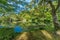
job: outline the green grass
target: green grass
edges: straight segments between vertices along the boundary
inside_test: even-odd
[[[0,40],[12,40],[20,33],[15,33],[13,30],[13,28],[0,28]]]

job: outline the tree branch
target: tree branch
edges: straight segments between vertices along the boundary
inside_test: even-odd
[[[52,2],[52,1],[48,1],[48,2],[50,5],[53,11],[54,9],[55,11],[55,7]]]
[[[60,0],[58,0],[58,4],[55,10],[57,11],[57,10],[60,6]]]

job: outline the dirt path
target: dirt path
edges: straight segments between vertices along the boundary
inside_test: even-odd
[[[28,32],[23,32],[23,33],[17,36],[15,40],[28,40],[27,33]]]
[[[54,37],[54,34],[47,32],[49,31],[42,30],[41,31],[33,32],[32,33],[35,39],[35,40],[39,39],[37,40],[60,40],[60,36],[58,36]],[[23,32],[23,33],[17,36],[15,40],[28,40],[29,39],[28,36],[29,33],[27,32]],[[56,32],[56,33],[60,35],[60,30]]]

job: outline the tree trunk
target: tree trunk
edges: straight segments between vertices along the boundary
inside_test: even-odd
[[[52,12],[53,23],[56,31],[60,28],[60,23],[59,25],[58,19],[56,13],[55,9],[54,11],[53,9]]]
[[[60,24],[57,17],[56,12],[55,10],[52,10],[52,15],[54,27],[54,34],[56,35],[60,35],[59,33],[60,33],[59,29],[60,31]]]
[[[52,9],[51,15],[52,15],[54,27],[55,27],[55,32],[59,30],[60,30],[60,24],[57,17],[56,12],[60,6],[60,0],[58,0],[58,3],[56,9],[52,2],[53,1],[49,0],[48,2],[50,5]]]

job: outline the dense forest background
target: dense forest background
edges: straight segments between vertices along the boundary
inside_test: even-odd
[[[0,40],[60,40],[60,22],[59,24],[60,20],[60,0],[0,0]]]

